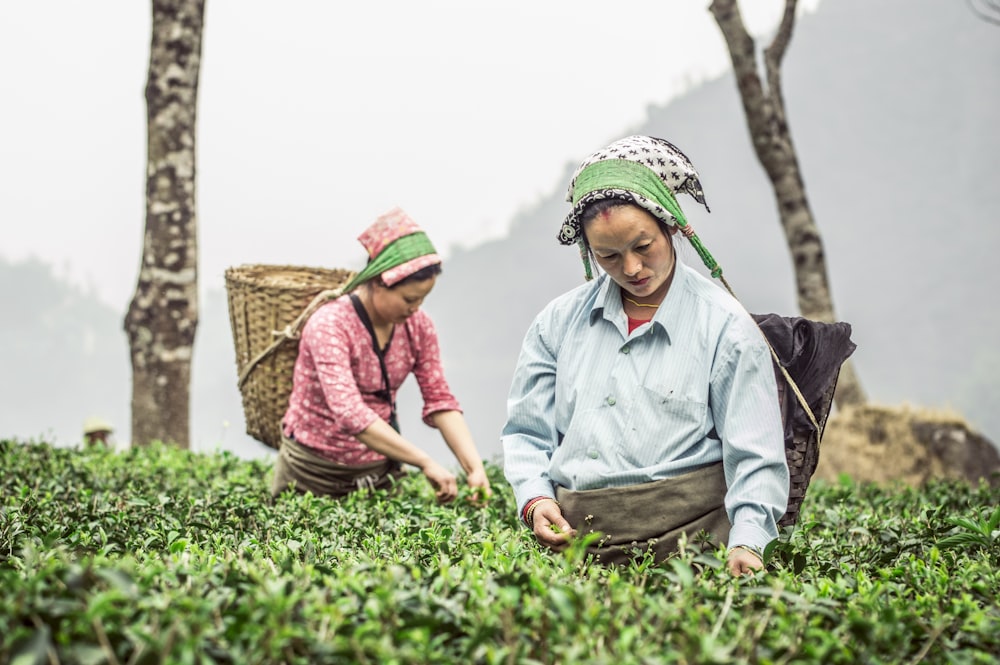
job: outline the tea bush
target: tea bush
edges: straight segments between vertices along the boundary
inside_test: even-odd
[[[476,508],[464,496],[451,505],[436,505],[428,483],[419,475],[406,476],[398,493],[355,494],[341,501],[289,494],[272,503],[267,492],[270,463],[243,461],[227,453],[205,455],[159,446],[117,452],[58,448],[42,443],[0,441],[0,662],[7,663],[560,663],[995,663],[1000,656],[1000,500],[990,487],[940,481],[920,489],[813,483],[797,529],[785,533],[768,553],[768,570],[750,578],[733,579],[724,568],[724,553],[685,552],[661,567],[640,559],[628,567],[606,568],[587,562],[580,542],[561,555],[541,550],[515,518],[514,500],[498,466],[487,464],[496,494],[486,507]]]

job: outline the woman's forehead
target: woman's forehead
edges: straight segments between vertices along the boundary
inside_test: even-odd
[[[423,297],[432,290],[436,282],[436,275],[424,280],[404,283],[391,288],[391,290],[399,294],[404,297]]]
[[[633,207],[627,208],[617,208],[605,211],[586,223],[584,230],[589,244],[594,247],[603,246],[626,246],[653,239],[663,234],[662,228],[655,218],[643,210]]]

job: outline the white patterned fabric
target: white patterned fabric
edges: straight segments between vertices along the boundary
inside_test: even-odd
[[[709,210],[697,172],[687,156],[670,142],[656,137],[633,135],[617,141],[587,157],[575,171],[567,192],[566,200],[571,203],[576,202],[562,225],[558,238],[561,244],[568,245],[579,242],[582,236],[579,217],[587,205],[595,201],[612,198],[634,203],[668,225],[674,225],[677,221],[662,203],[627,188],[623,181],[622,187],[605,187],[587,192],[577,191],[577,178],[587,166],[605,160],[625,160],[643,165],[652,171],[674,194],[687,193]]]
[[[370,335],[355,311],[348,295],[322,305],[309,319],[302,331],[289,407],[283,420],[283,432],[328,460],[350,466],[380,461],[385,457],[358,440],[356,436],[378,418],[390,421],[391,404],[378,396],[384,386],[379,360],[373,348]],[[419,310],[397,327],[385,351],[385,359],[393,402],[399,388],[411,372],[415,377],[424,401],[422,416],[427,425],[434,426],[430,416],[435,412],[460,409],[460,405],[449,389],[441,363],[438,339],[432,320],[424,311]]]

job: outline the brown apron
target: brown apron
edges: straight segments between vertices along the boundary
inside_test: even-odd
[[[724,504],[727,489],[722,462],[720,462],[680,476],[631,486],[578,491],[557,487],[556,494],[564,516],[579,535],[594,532],[602,533],[602,538],[587,548],[600,564],[626,564],[634,557],[641,557],[647,549],[652,549],[656,561],[661,562],[678,550],[681,535],[685,534],[692,547],[696,535],[704,530],[710,537],[710,547],[714,548],[728,540],[730,525]]]
[[[368,464],[349,466],[336,463],[317,455],[306,446],[283,435],[275,465],[271,488],[271,496],[275,498],[290,487],[301,493],[310,492],[315,495],[341,498],[352,492],[362,489],[390,489],[398,479],[406,475],[397,462],[388,459]]]

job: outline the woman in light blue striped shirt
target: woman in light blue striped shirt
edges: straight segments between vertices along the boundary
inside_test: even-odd
[[[567,197],[573,206],[561,229],[560,243],[580,244],[589,280],[592,260],[602,269],[602,275],[556,298],[536,317],[524,340],[508,399],[508,418],[502,433],[505,475],[514,488],[520,515],[542,545],[560,551],[577,532],[596,531],[603,535],[590,549],[603,564],[621,562],[650,547],[659,561],[687,543],[728,544],[728,568],[737,575],[762,567],[761,550],[777,536],[777,524],[788,502],[789,481],[772,359],[764,338],[749,314],[730,295],[681,262],[673,244],[678,230],[690,230],[674,195],[683,192],[705,204],[697,173],[687,158],[667,140],[634,135],[614,143],[585,160],[574,174]]]

